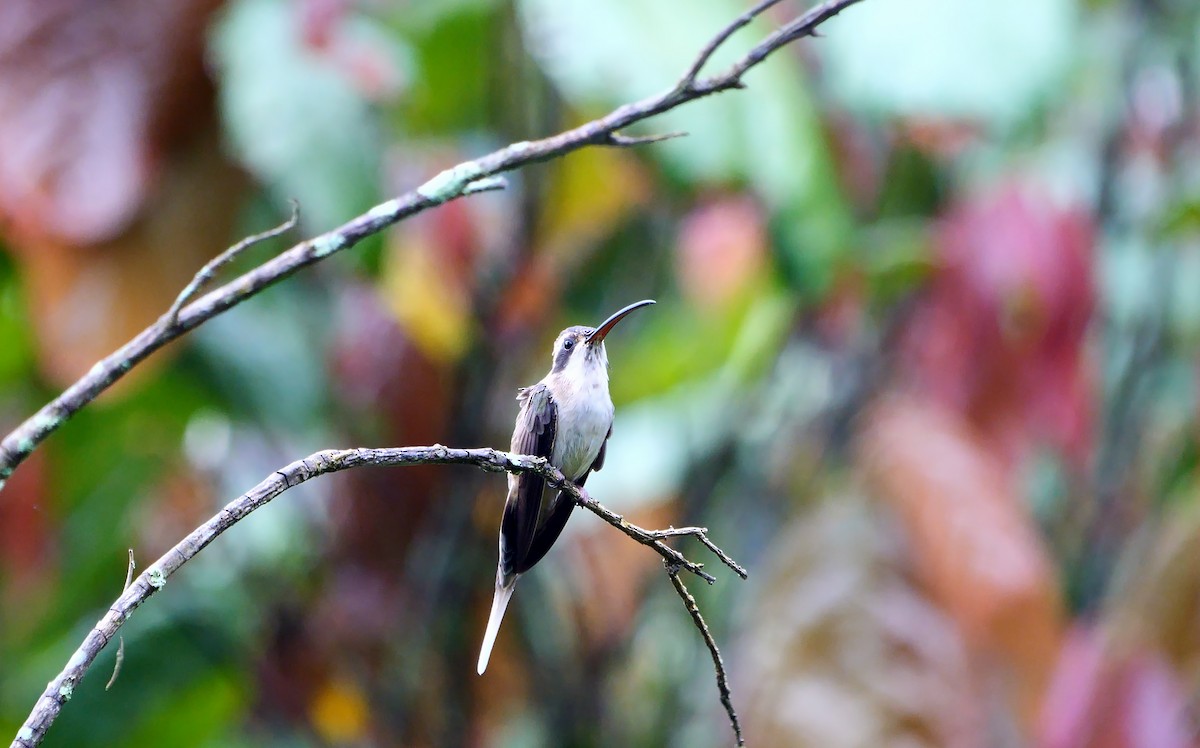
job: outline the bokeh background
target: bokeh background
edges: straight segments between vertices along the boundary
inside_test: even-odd
[[[464,199],[419,216],[254,298],[159,353],[48,440],[0,493],[0,734],[8,736],[124,582],[127,547],[143,567],[226,502],[280,466],[323,447],[426,445],[507,446],[518,388],[544,375],[554,334],[647,296],[660,302],[620,326],[608,344],[617,419],[606,468],[588,483],[594,496],[642,525],[700,524],[752,573],[744,583],[714,562],[715,587],[689,580],[722,648],[751,746],[1195,746],[1200,652],[1200,3],[1182,0],[867,0],[749,74],[749,87],[657,117],[643,133],[686,129],[690,137],[632,150],[592,149],[512,174],[509,191]],[[197,267],[239,237],[279,222],[297,198],[305,237],[330,228],[448,166],[513,141],[551,134],[672,84],[708,37],[747,6],[739,0],[5,0],[0,6],[0,426],[13,426],[164,311]],[[116,647],[107,649],[49,734],[50,746],[729,746],[708,654],[653,554],[581,511],[549,559],[522,581],[486,677],[473,671],[491,593],[504,478],[464,467],[424,467],[342,473],[292,490],[218,540],[129,622],[121,678],[105,693]],[[787,1],[718,54],[717,66],[802,7]],[[253,249],[243,269],[287,244]]]

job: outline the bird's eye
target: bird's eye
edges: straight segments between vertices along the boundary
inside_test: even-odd
[[[569,338],[564,341],[563,346],[564,350],[571,350],[574,346],[575,342],[573,338]]]

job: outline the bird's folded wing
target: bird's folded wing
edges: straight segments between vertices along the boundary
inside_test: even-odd
[[[540,561],[553,545],[563,530],[575,506],[575,500],[559,491],[545,504],[527,554],[515,568],[516,573],[523,573]],[[611,426],[590,469],[574,481],[576,485],[583,487],[589,474],[600,469],[603,465],[606,452],[607,442],[612,432]]]
[[[503,574],[513,573],[523,566],[538,526],[545,483],[541,476],[523,472],[515,478],[515,488],[508,497],[501,526],[501,569]],[[547,387],[543,383],[521,390],[519,397],[521,407],[511,445],[512,452],[551,459],[557,430],[557,407]]]

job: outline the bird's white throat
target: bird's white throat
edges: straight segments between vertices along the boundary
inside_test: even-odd
[[[602,344],[597,354],[588,356],[586,350],[579,350],[573,355],[564,369],[551,375],[554,381],[549,383],[558,408],[558,434],[551,462],[573,481],[590,468],[605,440],[613,421],[614,409],[609,392],[606,354]]]

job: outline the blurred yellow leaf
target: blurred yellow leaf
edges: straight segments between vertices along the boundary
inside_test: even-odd
[[[389,244],[383,260],[381,283],[387,306],[408,335],[427,357],[441,363],[453,362],[462,356],[470,342],[472,334],[470,300],[437,248],[418,231],[403,233],[404,240]]]
[[[555,170],[547,194],[539,231],[542,245],[550,254],[569,257],[575,254],[579,245],[595,242],[602,238],[634,207],[647,199],[649,192],[646,175],[631,156],[619,149],[593,148],[585,149],[555,163]]]
[[[315,694],[309,707],[310,717],[317,732],[326,743],[343,744],[362,740],[368,727],[369,710],[363,694],[356,684],[346,679],[336,678],[324,684]]]
[[[1177,667],[1193,679],[1200,678],[1200,585],[1200,505],[1193,501],[1172,509],[1157,526],[1148,527],[1123,555],[1105,613],[1114,644],[1122,650],[1152,649],[1164,655]]]

